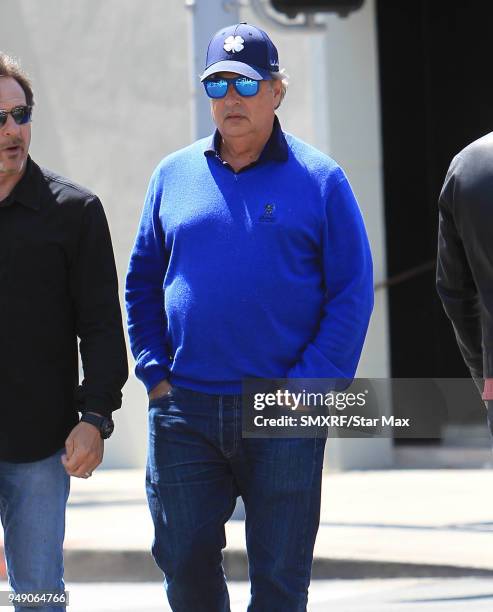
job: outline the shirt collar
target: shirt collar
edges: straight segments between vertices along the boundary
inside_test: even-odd
[[[258,159],[250,165],[253,165],[261,162],[274,161],[287,161],[288,157],[288,146],[278,118],[279,117],[275,116],[271,134]],[[214,133],[206,140],[204,151],[205,156],[215,155],[220,158],[220,147],[221,135],[217,128]]]
[[[2,203],[2,207],[17,202],[34,210],[38,210],[40,207],[40,196],[38,186],[36,179],[36,166],[29,156],[27,157],[26,168],[22,177],[9,195]]]

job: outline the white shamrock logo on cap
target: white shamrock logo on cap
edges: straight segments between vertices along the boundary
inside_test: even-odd
[[[225,39],[224,44],[224,50],[228,52],[233,52],[233,53],[242,51],[244,47],[244,39],[240,36],[232,36],[232,35]]]

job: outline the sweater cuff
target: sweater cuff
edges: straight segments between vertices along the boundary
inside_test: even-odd
[[[493,400],[493,378],[489,378],[485,379],[484,387],[482,395],[482,399],[485,400]]]
[[[168,379],[170,372],[168,368],[158,363],[154,362],[145,365],[137,364],[135,370],[136,377],[144,384],[148,393],[158,384],[163,380]]]

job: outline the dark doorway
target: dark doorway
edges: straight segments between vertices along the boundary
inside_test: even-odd
[[[493,19],[493,3],[476,0],[400,0],[377,0],[380,65],[388,276],[392,277],[432,261],[436,255],[437,217],[437,199],[449,164],[453,156],[467,144],[493,129],[493,92],[491,34]],[[430,266],[427,270],[389,288],[392,377],[465,377],[469,374],[461,359],[450,324],[443,312],[434,287],[435,268]]]

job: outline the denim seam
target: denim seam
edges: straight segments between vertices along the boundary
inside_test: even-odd
[[[223,423],[223,395],[219,396],[218,409],[218,418],[219,434],[219,438],[220,448],[222,453],[225,454],[224,446]]]
[[[238,433],[239,401],[239,396],[235,395],[234,397],[233,416],[234,423],[233,424],[234,433],[233,444],[233,451],[232,455],[235,456],[238,446]]]
[[[302,551],[300,556],[302,560],[302,568],[306,567],[307,540],[308,521],[303,521]],[[314,437],[314,443],[312,461],[312,467],[310,477],[310,493],[312,491],[314,480],[315,469],[317,452],[318,442],[318,438]],[[310,494],[308,497],[308,503],[307,514],[309,514],[310,507],[312,503],[312,498]]]
[[[235,454],[238,446],[237,435],[237,410],[239,401],[239,397],[235,395],[233,398],[231,407],[232,427],[228,427],[228,435],[225,436],[224,427],[225,420],[224,417],[224,403],[222,394],[219,398],[219,425],[220,433],[219,438],[221,451],[226,458],[231,459]],[[231,437],[231,448],[229,445],[229,440]]]

